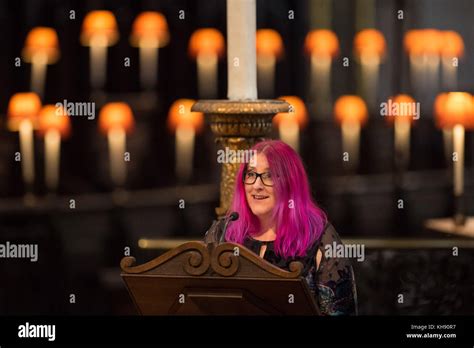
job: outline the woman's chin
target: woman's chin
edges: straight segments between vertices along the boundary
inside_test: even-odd
[[[268,216],[268,215],[271,211],[271,209],[261,209],[260,207],[256,209],[252,209],[253,214],[258,217],[261,218]]]

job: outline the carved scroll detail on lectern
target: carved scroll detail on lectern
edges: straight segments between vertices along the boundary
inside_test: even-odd
[[[211,263],[210,260],[210,254],[205,244],[200,242],[189,242],[179,246],[152,260],[144,264],[136,266],[133,266],[136,261],[134,257],[126,257],[122,259],[120,265],[122,270],[127,273],[136,274],[147,272],[157,268],[162,265],[176,258],[176,257],[184,255],[185,262],[180,264],[186,274],[198,276],[206,273]]]
[[[243,257],[247,260],[263,269],[269,273],[279,277],[291,279],[299,277],[303,270],[303,266],[301,262],[295,261],[291,262],[289,266],[290,272],[284,270],[265,261],[254,253],[246,248],[232,243],[223,243],[213,248],[211,259],[211,266],[214,271],[223,276],[231,276],[236,274],[239,268],[239,257]]]
[[[162,272],[186,275],[199,276],[213,272],[220,276],[228,277],[238,275],[245,276],[241,269],[241,261],[245,260],[246,263],[255,266],[268,276],[275,276],[280,278],[291,279],[300,277],[304,265],[297,261],[291,262],[289,266],[289,271],[284,270],[267,262],[245,247],[233,243],[211,244],[205,244],[201,242],[189,242],[183,244],[148,262],[142,265],[134,266],[136,261],[134,257],[126,257],[121,260],[121,268],[125,273],[132,274],[157,274]]]
[[[236,256],[235,246],[231,244],[226,243],[219,245],[213,249],[211,260],[211,265],[213,270],[219,274],[223,276],[232,276],[238,271],[239,267],[239,258],[240,250]]]

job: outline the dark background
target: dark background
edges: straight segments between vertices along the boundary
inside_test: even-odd
[[[20,0],[0,1],[0,241],[39,244],[39,262],[30,264],[27,260],[0,260],[0,314],[70,313],[107,314],[134,313],[119,274],[118,266],[127,246],[141,263],[149,260],[164,250],[143,250],[138,245],[138,239],[165,237],[197,238],[203,235],[215,217],[214,209],[218,204],[219,170],[213,136],[208,127],[196,139],[193,174],[190,182],[180,183],[175,176],[174,137],[166,127],[167,112],[171,104],[178,98],[198,99],[195,62],[187,56],[187,43],[192,32],[201,27],[215,27],[225,35],[225,0],[97,1],[73,1]],[[380,116],[372,115],[361,136],[361,165],[357,175],[347,176],[342,165],[340,131],[329,114],[318,119],[311,114],[309,126],[301,132],[301,156],[306,166],[315,197],[343,238],[416,238],[447,239],[446,235],[425,230],[422,223],[429,218],[450,216],[453,212],[451,168],[444,159],[442,133],[435,127],[430,102],[421,105],[421,118],[412,131],[410,168],[401,182],[396,181],[393,159],[393,131]],[[21,169],[13,154],[19,149],[18,134],[7,131],[5,124],[8,101],[13,94],[29,89],[30,65],[24,62],[16,68],[13,60],[20,55],[27,34],[34,26],[50,26],[58,31],[61,57],[57,64],[48,66],[44,104],[66,100],[80,102],[94,100],[89,87],[89,50],[78,43],[82,21],[86,13],[96,9],[112,10],[118,21],[120,41],[108,50],[106,101],[129,101],[133,108],[137,127],[127,139],[127,149],[133,158],[128,167],[128,200],[118,204],[111,194],[113,188],[108,175],[107,139],[97,131],[97,118],[102,102],[97,100],[96,120],[72,116],[72,136],[62,144],[60,186],[56,198],[48,195],[43,183],[43,144],[40,138],[35,140],[36,180],[34,190],[38,200],[34,206],[24,206]],[[472,249],[461,245],[460,257],[454,258],[449,248],[434,249],[421,244],[418,248],[405,250],[378,246],[367,251],[366,263],[356,264],[361,314],[429,314],[472,313],[473,274],[468,262],[472,259]],[[381,67],[377,97],[380,102],[397,93],[417,94],[410,85],[407,58],[402,46],[403,32],[414,28],[432,28],[458,31],[463,37],[467,51],[459,66],[459,90],[474,92],[474,51],[473,2],[469,0],[380,1],[376,2],[376,26],[385,36],[389,50]],[[275,96],[298,95],[311,106],[309,95],[309,60],[303,53],[304,36],[312,27],[309,14],[309,0],[257,0],[258,28],[273,28],[281,33],[285,46],[285,58],[277,64]],[[160,49],[158,86],[155,92],[155,107],[148,109],[133,101],[140,92],[138,77],[138,50],[130,46],[128,39],[134,17],[144,10],[158,10],[167,17],[171,38],[169,45]],[[352,58],[352,42],[355,32],[355,0],[337,0],[332,3],[332,28],[339,37],[341,54],[332,63],[332,99],[356,91],[355,64]],[[474,136],[466,132],[465,194],[467,214],[474,215]],[[219,98],[226,99],[226,58],[219,62]],[[410,304],[400,305],[395,301],[399,293],[406,293]],[[342,67],[342,57],[351,57],[350,67]],[[395,15],[401,8],[406,18],[400,22]],[[405,210],[397,209],[397,199],[404,199]],[[76,199],[76,210],[69,209],[69,199]],[[288,20],[288,10],[295,10],[295,20]],[[186,209],[179,209],[178,199],[185,199]],[[76,304],[69,303],[69,294],[76,294]],[[185,10],[185,21],[178,18],[179,10]],[[130,57],[131,67],[124,67],[125,57]],[[69,19],[69,10],[75,10],[75,19]]]

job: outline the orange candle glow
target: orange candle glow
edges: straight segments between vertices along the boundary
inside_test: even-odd
[[[338,98],[335,103],[334,108],[334,116],[336,121],[341,125],[344,157],[343,157],[346,167],[351,170],[357,170],[359,164],[360,130],[363,125],[368,121],[368,109],[363,99],[357,96],[351,95],[346,95]]]
[[[356,34],[354,41],[354,53],[360,64],[359,87],[360,91],[359,93],[367,102],[369,109],[373,110],[375,108],[377,99],[377,88],[379,68],[381,62],[386,53],[386,44],[385,39],[382,33],[375,29],[364,29]]]
[[[270,29],[262,29],[257,30],[256,37],[257,61],[257,71],[259,94],[264,98],[273,98],[274,96],[275,67],[276,63],[283,55],[284,51],[284,47],[282,39],[280,35],[277,31]]]
[[[468,127],[470,127],[472,120],[472,97],[469,93],[463,92],[450,92],[448,93],[440,93],[435,100],[434,108],[435,110],[436,123],[439,128],[452,128],[459,124]]]
[[[45,105],[41,110],[39,114],[39,120],[38,131],[44,136],[45,148],[45,174],[46,186],[50,192],[55,192],[58,186],[59,178],[60,156],[61,139],[68,137],[70,133],[70,120],[66,112],[62,106],[49,105]]]
[[[47,64],[55,64],[59,58],[60,54],[57,34],[54,29],[46,27],[35,27],[28,33],[22,53],[23,59],[32,64],[31,77],[31,90],[36,93],[42,98],[44,93],[44,87],[46,75],[46,70]]]
[[[107,59],[107,47],[114,45],[118,41],[119,35],[117,28],[117,23],[114,14],[109,11],[91,11],[85,17],[82,25],[81,42],[84,46],[90,46],[90,81],[93,89],[102,89],[104,86],[106,77]]]
[[[204,117],[202,113],[198,112],[191,112],[191,108],[195,101],[190,99],[179,99],[173,103],[169,110],[167,123],[170,130],[176,134],[176,157],[175,161],[176,165],[176,174],[181,182],[187,182],[192,175],[194,144],[195,134],[202,130],[204,123]]]
[[[166,46],[169,41],[169,33],[167,21],[162,13],[150,11],[146,11],[138,15],[135,20],[132,27],[132,33],[130,37],[131,45],[139,48],[140,64],[140,81],[143,89],[152,89],[156,86],[156,81],[158,65],[158,58],[159,48]]]
[[[474,94],[472,97],[471,103],[472,107],[471,114],[472,117],[468,118],[468,120],[466,122],[466,128],[470,130],[474,130]]]
[[[308,33],[305,39],[305,51],[311,58],[311,75],[310,88],[311,98],[315,100],[322,114],[329,113],[331,102],[330,98],[331,78],[331,65],[332,61],[339,53],[339,42],[337,36],[333,31],[324,29],[314,30]]]
[[[20,148],[23,180],[26,186],[27,192],[31,192],[34,181],[35,172],[34,169],[34,154],[33,131],[36,125],[38,114],[41,108],[41,102],[39,96],[35,93],[18,93],[13,95],[10,99],[8,107],[8,128],[12,131],[19,131],[20,141]]]
[[[287,113],[277,113],[273,119],[273,123],[279,130],[280,139],[289,145],[298,152],[299,150],[299,131],[306,126],[308,122],[308,116],[306,107],[303,101],[299,97],[293,96],[283,96],[278,98],[279,99],[287,102],[290,106],[290,111]]]
[[[206,98],[211,99],[217,97],[218,90],[217,89],[218,67],[217,65],[218,59],[224,55],[225,47],[225,43],[223,35],[216,29],[210,28],[203,28],[195,31],[191,36],[189,43],[189,55],[197,61],[198,83],[198,90],[200,98]]]
[[[105,134],[107,134],[109,147],[110,165],[110,172],[112,180],[116,187],[120,187],[124,186],[126,179],[125,153],[126,149],[126,134],[130,133],[134,127],[134,120],[133,113],[128,104],[121,102],[113,102],[103,106],[99,114],[99,129]]]

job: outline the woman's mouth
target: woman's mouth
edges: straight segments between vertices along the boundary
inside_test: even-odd
[[[252,195],[252,197],[256,200],[263,200],[269,198],[269,196],[265,195]]]

